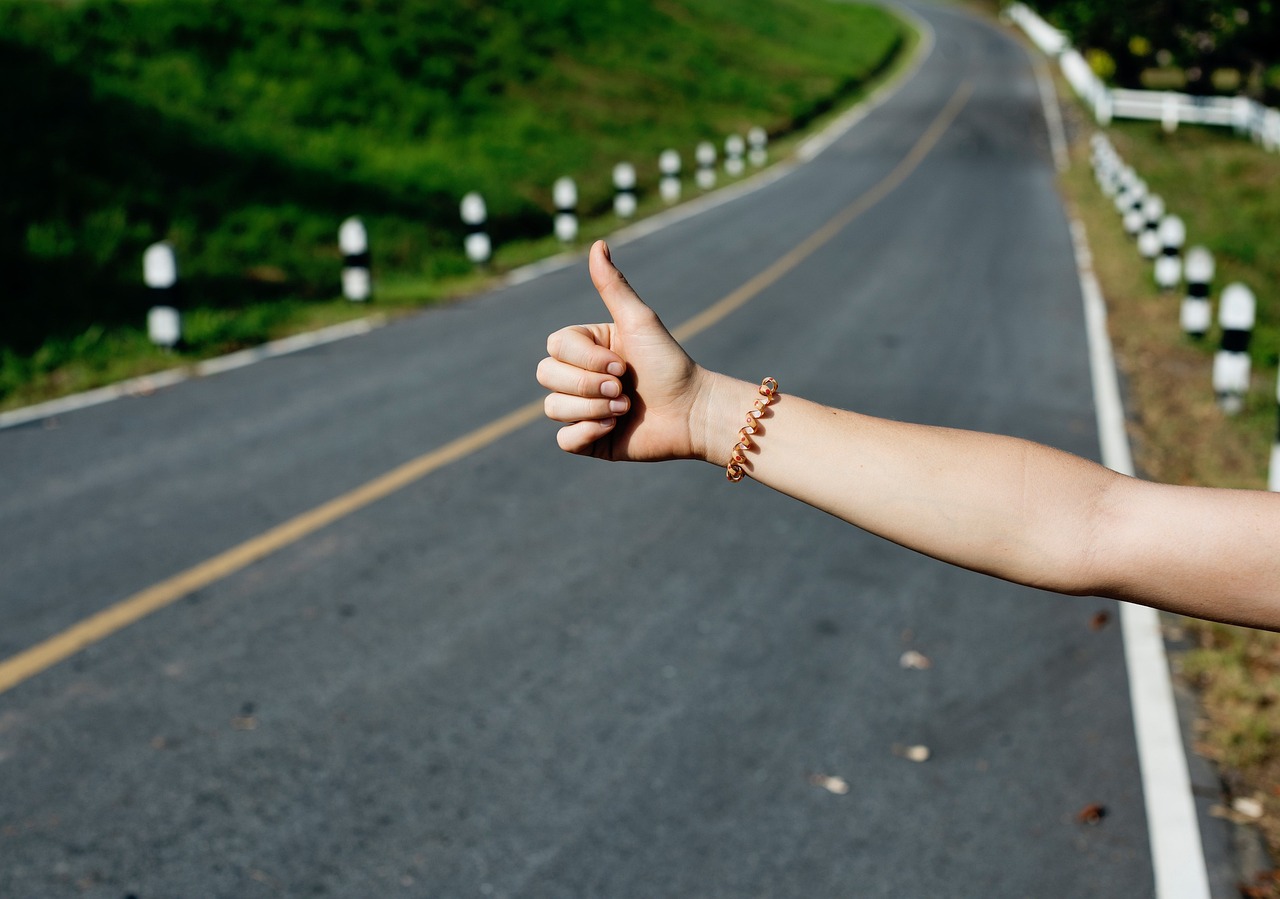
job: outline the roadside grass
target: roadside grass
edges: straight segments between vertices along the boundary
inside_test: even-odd
[[[1119,153],[1187,224],[1188,245],[1203,244],[1214,253],[1217,269],[1211,292],[1216,301],[1227,282],[1242,281],[1254,291],[1258,302],[1258,322],[1251,347],[1253,378],[1244,413],[1231,418],[1219,410],[1211,386],[1212,355],[1221,337],[1216,328],[1201,342],[1184,337],[1178,324],[1182,291],[1162,295],[1154,284],[1151,264],[1140,257],[1110,202],[1092,179],[1087,138],[1095,128],[1085,125],[1072,145],[1072,169],[1062,178],[1063,189],[1087,229],[1096,270],[1107,301],[1110,329],[1126,393],[1136,465],[1143,476],[1169,483],[1265,490],[1276,417],[1277,356],[1280,351],[1280,158],[1227,131],[1188,127],[1166,135],[1157,123],[1118,122],[1106,130]],[[1195,689],[1201,704],[1196,751],[1215,762],[1231,797],[1260,802],[1262,818],[1223,808],[1222,815],[1259,824],[1273,859],[1280,859],[1280,634],[1186,619],[1179,622],[1194,646],[1172,660],[1179,676]],[[1270,880],[1251,887],[1253,896],[1280,896],[1280,883]]]
[[[0,100],[16,122],[62,109],[15,158],[16,170],[0,174],[0,262],[17,275],[17,294],[0,308],[0,409],[10,408],[376,311],[395,314],[474,293],[512,267],[566,249],[549,237],[554,179],[568,173],[579,182],[580,247],[622,224],[611,213],[613,163],[630,159],[637,169],[642,214],[657,208],[657,154],[669,146],[681,150],[688,198],[694,145],[758,125],[769,131],[773,160],[835,109],[853,102],[903,58],[915,39],[906,23],[879,7],[822,0],[761,0],[746,17],[734,0],[667,0],[653,5],[565,0],[544,8],[508,2],[451,11],[445,23],[426,5],[369,0],[358,17],[336,15],[332,0],[303,0],[283,6],[249,7],[226,0],[178,0],[133,5],[97,0],[66,6],[0,0],[0,70],[33,87]],[[140,284],[142,248],[160,238],[176,245],[184,295],[184,346],[171,355],[148,347],[140,334],[149,300]],[[371,236],[376,307],[338,300],[337,225],[352,212],[361,214]],[[458,200],[469,189],[485,194],[496,255],[482,272],[463,256]]]

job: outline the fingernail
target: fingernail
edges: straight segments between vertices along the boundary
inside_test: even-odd
[[[609,406],[611,412],[618,413],[622,413],[626,411],[628,406],[626,399],[615,399],[610,401]]]
[[[611,253],[609,247],[607,243],[602,241],[603,247],[602,246],[604,256],[607,260],[611,261]]]
[[[620,385],[616,382],[612,381],[607,381],[602,384],[601,391],[604,396],[609,397],[616,397],[620,395],[621,391]]]
[[[617,377],[621,377],[625,372],[625,367],[622,363],[615,362],[608,364],[607,369],[608,373]]]

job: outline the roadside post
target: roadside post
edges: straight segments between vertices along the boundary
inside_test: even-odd
[[[1181,218],[1175,215],[1166,215],[1160,222],[1157,232],[1160,248],[1160,252],[1155,261],[1154,276],[1157,286],[1163,291],[1173,291],[1178,285],[1182,276],[1182,265],[1181,252],[1186,236],[1185,226]]]
[[[754,126],[748,130],[747,139],[749,146],[748,158],[752,166],[759,168],[764,166],[768,159],[768,135],[764,128],[758,126]]]
[[[612,177],[615,189],[614,208],[616,214],[623,219],[633,217],[637,208],[636,193],[636,173],[633,165],[626,162],[621,162],[614,166]]]
[[[1186,283],[1186,294],[1182,302],[1180,318],[1183,332],[1196,339],[1202,339],[1208,331],[1212,320],[1210,297],[1210,289],[1215,269],[1214,258],[1207,248],[1197,245],[1188,250],[1184,264],[1184,279]]]
[[[739,134],[730,134],[725,141],[725,170],[727,175],[735,178],[741,176],[744,170],[744,164],[745,142]]]
[[[1220,301],[1219,322],[1222,332],[1221,347],[1215,355],[1213,366],[1213,386],[1220,406],[1226,414],[1234,415],[1241,411],[1249,385],[1251,372],[1248,351],[1256,314],[1256,303],[1254,295],[1248,287],[1238,282],[1228,285],[1224,290]]]
[[[363,302],[369,300],[372,292],[371,273],[371,260],[366,229],[361,219],[353,216],[348,218],[341,223],[338,236],[340,249],[343,259],[341,278],[344,297],[353,302]]]
[[[698,187],[703,190],[711,190],[716,185],[716,174],[715,169],[717,154],[715,145],[708,141],[702,141],[697,146],[695,156],[697,164],[696,182]]]
[[[1120,187],[1120,177],[1121,165],[1113,146],[1101,132],[1096,132],[1091,141],[1091,161],[1096,182],[1105,196],[1114,199]]]
[[[1117,203],[1118,211],[1122,214],[1124,230],[1131,237],[1136,237],[1141,230],[1145,222],[1145,217],[1143,209],[1147,194],[1147,188],[1144,182],[1135,177],[1130,183],[1127,190],[1123,190],[1117,197]]]
[[[469,261],[476,265],[482,265],[488,262],[492,253],[492,243],[486,230],[487,214],[487,207],[483,198],[479,193],[474,191],[466,194],[462,199],[460,206],[460,213],[463,223],[467,226],[468,232],[464,240],[464,248]]]
[[[1136,174],[1130,166],[1122,165],[1118,170],[1114,179],[1115,190],[1111,197],[1117,213],[1123,216],[1131,203],[1130,194],[1138,180]]]
[[[553,225],[555,235],[561,243],[571,243],[576,239],[578,232],[578,218],[576,212],[578,194],[576,183],[568,176],[557,179],[553,186],[553,199],[556,209]]]
[[[152,343],[170,351],[181,341],[181,317],[177,305],[177,282],[178,276],[176,258],[173,246],[165,240],[149,246],[144,253],[143,260],[144,283],[150,290],[154,303],[148,311],[147,320],[148,334]]]
[[[664,203],[673,204],[679,201],[681,194],[681,184],[680,180],[681,162],[680,154],[674,149],[666,149],[659,155],[660,187],[660,193]]]
[[[1158,232],[1159,225],[1165,214],[1165,205],[1163,200],[1159,195],[1149,194],[1142,204],[1140,229],[1137,242],[1139,252],[1144,259],[1153,260],[1159,255],[1161,244]]]

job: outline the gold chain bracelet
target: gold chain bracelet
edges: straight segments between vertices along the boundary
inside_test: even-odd
[[[726,468],[727,479],[731,482],[736,483],[742,480],[746,474],[743,464],[746,460],[745,452],[754,445],[753,437],[757,435],[761,428],[760,420],[765,409],[776,400],[778,391],[778,381],[772,377],[766,377],[761,383],[759,390],[761,398],[755,401],[754,406],[746,415],[746,424],[739,432],[739,442],[735,444],[731,454],[731,458]]]

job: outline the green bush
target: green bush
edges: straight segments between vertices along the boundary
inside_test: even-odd
[[[0,263],[10,281],[0,315],[0,349],[29,360],[49,338],[66,348],[89,327],[140,326],[151,299],[141,284],[141,254],[149,243],[166,238],[177,250],[184,303],[195,309],[244,311],[266,301],[333,297],[338,291],[337,227],[350,214],[367,222],[377,276],[429,278],[463,270],[458,200],[469,189],[486,195],[495,242],[541,236],[549,230],[550,186],[561,174],[578,178],[584,211],[607,210],[613,162],[630,158],[641,172],[641,190],[655,188],[659,150],[674,145],[690,159],[695,142],[758,124],[777,136],[806,122],[884,66],[902,39],[900,24],[881,10],[814,0],[759,0],[746,8],[732,0],[466,0],[289,0],[266,4],[210,0],[95,0],[72,4],[0,0],[0,74],[11,87],[0,99],[5,128],[0,144]],[[250,331],[210,313],[221,325],[196,331],[219,345],[251,340]]]

